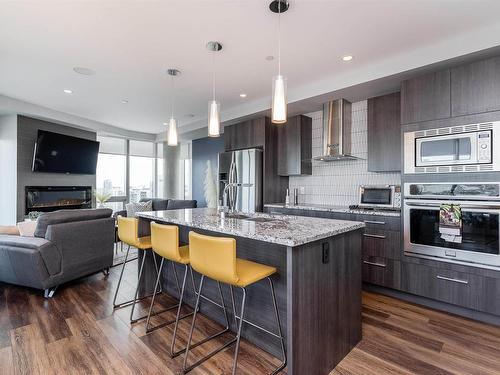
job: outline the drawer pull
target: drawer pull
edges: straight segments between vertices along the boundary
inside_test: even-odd
[[[449,281],[458,283],[463,284],[467,284],[469,283],[468,280],[464,280],[453,278],[449,278],[444,276],[438,275],[436,277],[441,280]]]
[[[373,262],[367,261],[363,261],[364,264],[380,267],[384,268],[388,266],[387,265],[382,263]]]
[[[365,220],[364,219],[364,223],[369,224],[385,225],[386,223],[387,222],[381,221]]]
[[[386,239],[386,236],[384,235],[367,234],[362,234],[366,237],[368,237],[380,239]]]

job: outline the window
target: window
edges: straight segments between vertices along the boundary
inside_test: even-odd
[[[115,211],[123,210],[126,202],[138,202],[141,198],[164,197],[165,191],[165,163],[163,153],[163,143],[156,143],[144,141],[129,140],[105,136],[99,136],[100,147],[98,161],[96,181],[96,200],[101,196],[107,200],[102,206],[111,208]],[[96,206],[101,206],[98,201]]]
[[[138,202],[143,198],[149,198],[154,197],[155,166],[154,149],[154,143],[141,141],[135,141],[131,140],[129,143],[129,160],[130,164],[129,171],[129,179],[130,183],[129,192],[129,198],[130,202]]]
[[[103,206],[111,208],[115,211],[122,210],[126,199],[126,140],[118,138],[108,137],[97,137],[100,144],[96,175],[96,200],[103,199],[107,199]],[[99,202],[97,202],[98,207],[101,206]]]

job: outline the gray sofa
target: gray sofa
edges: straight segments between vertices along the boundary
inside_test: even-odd
[[[102,270],[106,270],[112,266],[115,228],[115,219],[111,217],[113,211],[109,209],[83,209],[81,210],[63,210],[43,214],[39,217],[34,237],[25,237],[9,235],[0,235],[0,281],[45,290],[46,297],[50,297],[58,285]]]
[[[169,210],[189,208],[197,208],[197,200],[181,200],[173,199],[151,198],[141,198],[139,202],[145,202],[152,201],[153,212],[154,211]],[[114,217],[121,216],[126,217],[127,213],[126,209],[121,211],[115,212]]]

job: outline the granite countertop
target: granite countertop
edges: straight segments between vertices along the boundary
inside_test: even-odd
[[[319,211],[334,212],[354,214],[373,215],[385,216],[394,217],[400,217],[400,210],[386,210],[382,209],[378,210],[359,209],[350,209],[349,207],[341,206],[335,206],[312,204],[286,205],[282,203],[277,203],[273,204],[265,204],[264,207],[273,208],[280,208],[293,209],[308,210]]]
[[[355,230],[366,226],[362,222],[283,215],[266,214],[260,213],[246,214],[250,218],[234,218],[227,214],[225,219],[220,219],[216,209],[202,208],[190,209],[171,210],[148,212],[138,212],[137,216],[161,222],[186,226],[231,235],[249,238],[261,241],[292,247]]]

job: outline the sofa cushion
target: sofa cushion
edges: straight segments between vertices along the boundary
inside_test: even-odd
[[[41,214],[39,218],[38,217],[37,226],[34,235],[35,237],[44,238],[46,234],[47,228],[49,225],[73,222],[86,221],[107,218],[112,216],[112,210],[107,208],[101,208],[99,209],[87,209],[67,210],[63,210]]]
[[[195,200],[181,200],[169,199],[167,209],[170,210],[178,209],[195,208],[197,207],[197,201]]]
[[[169,201],[168,199],[156,198],[141,198],[140,202],[144,202],[151,201],[152,203],[152,210],[155,211],[159,211],[166,210]]]
[[[152,202],[153,201],[148,201],[146,202],[142,202],[130,203],[126,204],[127,217],[130,218],[136,217],[136,213],[141,212],[146,212],[153,211]]]

